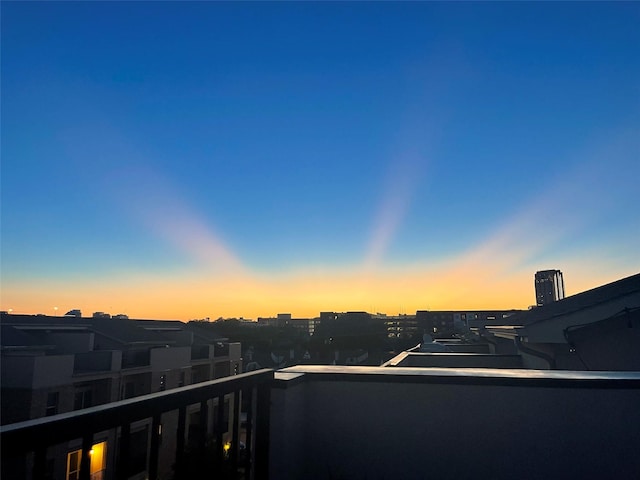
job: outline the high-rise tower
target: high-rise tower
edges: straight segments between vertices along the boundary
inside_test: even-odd
[[[563,277],[561,270],[546,270],[536,272],[535,276],[536,306],[542,306],[564,298],[565,297]]]

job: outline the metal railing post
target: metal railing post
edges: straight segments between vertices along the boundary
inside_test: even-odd
[[[175,468],[176,478],[179,478],[183,472],[184,468],[184,453],[185,441],[186,419],[186,406],[182,406],[178,412],[178,423],[176,433],[176,447]]]
[[[200,459],[204,458],[206,451],[206,444],[208,425],[208,402],[209,401],[205,400],[200,403],[199,436],[199,440],[198,451]]]
[[[246,457],[245,458],[245,475],[248,480],[253,479],[254,461],[254,418],[255,402],[256,396],[254,393],[254,387],[250,387],[245,390],[246,394],[247,410],[245,448]]]
[[[93,440],[93,435],[94,434],[90,433],[83,436],[82,441],[82,448],[80,470],[80,480],[90,480],[91,475],[90,470],[91,457],[92,451],[91,451]]]
[[[151,431],[150,453],[149,460],[149,480],[156,480],[158,475],[159,448],[160,442],[161,415],[154,415],[153,417]]]
[[[270,403],[271,385],[267,383],[257,386],[257,408],[256,431],[255,466],[255,477],[261,479],[268,479],[269,469],[269,439],[270,417]]]
[[[119,451],[117,467],[117,476],[118,480],[127,480],[129,476],[130,442],[130,424],[127,422],[122,425],[120,431]]]
[[[223,425],[224,421],[224,395],[222,395],[217,398],[217,413],[215,421],[215,460],[220,467],[223,463],[224,457],[224,447],[223,443],[224,427]]]
[[[241,401],[241,390],[233,392],[233,415],[232,438],[232,442],[230,454],[230,462],[232,471],[235,479],[237,476],[238,460],[240,449],[240,437],[241,407],[240,409]]]

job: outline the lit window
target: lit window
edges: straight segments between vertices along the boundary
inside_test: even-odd
[[[89,453],[90,457],[90,470],[91,480],[103,480],[106,466],[106,457],[107,441],[92,445],[91,449]],[[67,454],[67,460],[66,480],[79,480],[82,454],[82,450],[76,450]]]

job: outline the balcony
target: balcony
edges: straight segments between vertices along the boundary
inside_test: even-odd
[[[94,373],[114,371],[119,369],[121,364],[121,353],[118,351],[90,351],[92,352],[76,353],[74,356],[74,374]]]
[[[260,370],[254,372],[156,393],[73,412],[7,425],[0,427],[2,451],[2,478],[12,479],[29,478],[37,479],[58,478],[52,471],[51,463],[62,449],[62,464],[68,452],[78,448],[79,469],[72,477],[87,480],[97,478],[129,479],[134,472],[150,479],[165,478],[193,478],[193,469],[215,470],[217,478],[267,478],[268,465],[269,396],[273,375],[273,370]],[[105,450],[117,450],[96,478],[91,456],[96,445],[106,445]],[[140,455],[140,441],[147,443],[147,434],[140,438],[140,423],[149,425],[148,446]],[[225,416],[233,412],[231,432],[226,432]],[[171,447],[171,458],[167,458],[167,446]],[[198,424],[189,424],[192,418],[197,418]],[[233,404],[229,409],[223,408],[228,402]],[[163,470],[163,466],[169,465],[171,471]],[[67,478],[69,478],[69,469],[67,460]]]
[[[90,479],[88,452],[98,432],[117,428],[121,439],[117,444],[118,460],[104,478],[128,478],[126,466],[130,459],[132,422],[148,418],[152,425],[149,457],[146,466],[148,479],[158,479],[159,425],[164,425],[164,447],[168,435],[175,435],[175,478],[194,478],[185,473],[187,464],[195,458],[186,443],[186,414],[193,404],[200,404],[202,430],[196,429],[195,450],[207,458],[202,478],[357,479],[489,478],[493,479],[534,478],[635,478],[640,470],[640,408],[640,372],[586,372],[503,369],[408,368],[297,366],[275,372],[266,370],[234,376],[71,413],[1,427],[3,470],[9,459],[29,450],[31,471],[24,478],[45,478],[47,446],[79,438],[84,452],[79,478]],[[217,398],[219,406],[228,394],[234,394],[232,441],[223,444],[222,430],[214,429],[214,439],[205,436],[209,398]],[[176,428],[170,433],[165,418],[178,410]],[[220,426],[225,408],[212,411]],[[3,471],[3,478],[19,478]],[[240,420],[246,418],[246,433]],[[242,457],[241,442],[247,446]]]
[[[225,343],[219,342],[215,344],[214,351],[214,357],[224,357],[229,356],[230,348],[230,347],[229,343]]]
[[[209,351],[210,345],[191,345],[191,361],[198,360],[209,360]]]
[[[149,349],[143,349],[141,350],[131,350],[123,351],[122,356],[122,368],[133,368],[140,367],[149,366],[151,362],[151,355]]]

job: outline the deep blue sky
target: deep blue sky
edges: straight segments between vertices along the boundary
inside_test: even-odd
[[[85,310],[127,310],[141,316],[267,315],[285,309],[303,315],[331,308],[378,309],[525,307],[533,302],[532,277],[537,268],[562,268],[569,293],[639,271],[640,192],[640,3],[148,3],[116,2],[2,3],[2,309],[31,312],[84,305]],[[238,278],[231,293],[225,279]]]

